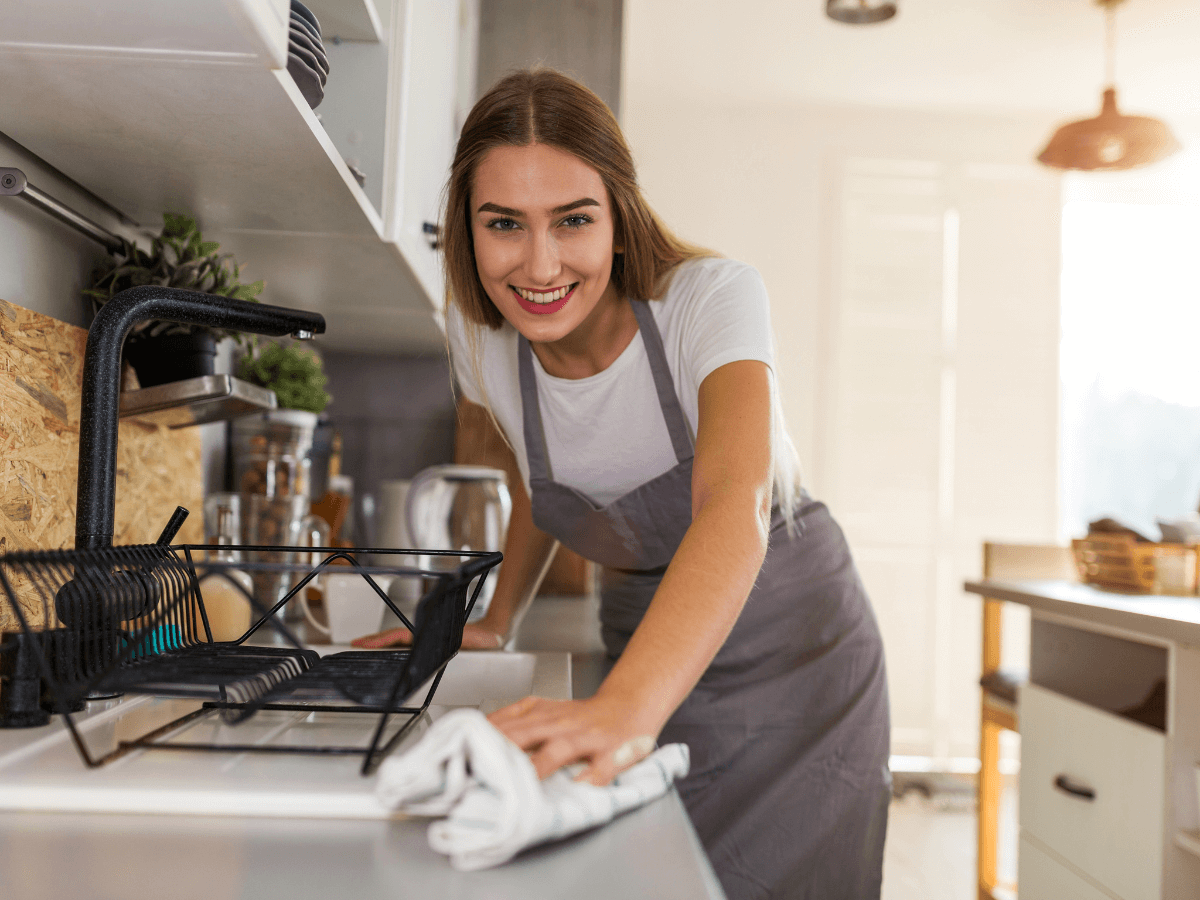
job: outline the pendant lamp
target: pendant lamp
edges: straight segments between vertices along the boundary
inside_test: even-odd
[[[897,12],[895,3],[884,0],[826,0],[826,14],[829,18],[848,24],[872,24],[892,18]]]
[[[1130,169],[1159,161],[1178,151],[1181,146],[1165,123],[1157,119],[1141,116],[1128,116],[1118,112],[1114,82],[1114,26],[1115,8],[1123,0],[1095,0],[1106,9],[1106,83],[1099,115],[1093,118],[1071,122],[1058,128],[1037,159],[1042,163],[1053,168],[1085,171]]]

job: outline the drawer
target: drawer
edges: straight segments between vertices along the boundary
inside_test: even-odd
[[[1019,789],[1021,827],[1029,834],[1123,900],[1159,900],[1161,890],[1164,805],[1165,734],[1029,683],[1020,692],[1019,707],[1022,743]]]
[[[1023,834],[1020,840],[1018,863],[1018,892],[1020,900],[1113,900],[1112,895],[1096,887],[1044,851]]]

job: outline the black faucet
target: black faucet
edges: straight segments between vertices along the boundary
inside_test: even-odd
[[[147,320],[161,320],[273,336],[291,335],[304,340],[325,332],[325,320],[321,314],[231,299],[205,293],[158,286],[140,286],[123,291],[111,298],[97,313],[90,328],[85,351],[80,419],[75,548],[92,549],[112,546],[114,526],[116,458],[119,416],[121,352],[125,338],[137,323]]]

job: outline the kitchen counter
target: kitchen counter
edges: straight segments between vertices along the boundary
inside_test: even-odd
[[[6,899],[33,900],[86,897],[92,900],[154,897],[257,900],[350,897],[362,900],[387,897],[480,898],[490,899],[651,897],[661,900],[723,897],[675,793],[671,794],[596,831],[531,851],[503,867],[474,873],[459,873],[427,845],[424,820],[380,821],[0,813],[0,876]]]
[[[459,873],[427,845],[427,820],[228,816],[0,811],[0,879],[7,897],[35,899],[74,896],[126,898],[159,894],[220,900],[224,898],[318,898],[346,895],[358,898],[413,896],[469,898],[593,897],[716,898],[724,897],[675,791],[603,828],[528,852],[505,866],[478,873]],[[535,609],[527,623],[526,641],[550,640],[554,629],[545,627],[547,613],[570,611],[559,623],[589,620],[586,602],[567,601]],[[566,653],[539,653],[539,672],[554,672],[561,684],[535,683],[540,694],[566,696],[570,689]],[[0,754],[62,728],[57,722],[39,730],[0,732]],[[587,639],[582,637],[576,653],[587,655]],[[571,633],[581,637],[587,629],[568,628]],[[440,691],[435,700],[449,701]]]
[[[1132,631],[1167,641],[1177,641],[1185,644],[1200,645],[1200,596],[1146,595],[1105,590],[1089,584],[1061,581],[1015,580],[995,579],[986,581],[967,581],[964,586],[966,591],[1005,601],[1017,602],[1037,611],[1073,617],[1083,617],[1100,625]]]
[[[1077,582],[996,580],[966,582],[966,591],[988,597],[1031,607],[1029,678],[1019,689],[1016,710],[1021,735],[1019,884],[1022,897],[1116,897],[1125,900],[1178,900],[1200,896],[1200,804],[1195,780],[1200,759],[1200,598],[1113,592]]]

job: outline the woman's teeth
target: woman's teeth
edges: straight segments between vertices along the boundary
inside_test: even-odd
[[[549,292],[538,292],[528,291],[514,286],[514,290],[525,300],[538,304],[548,304],[561,299],[567,295],[571,288],[568,286]]]

